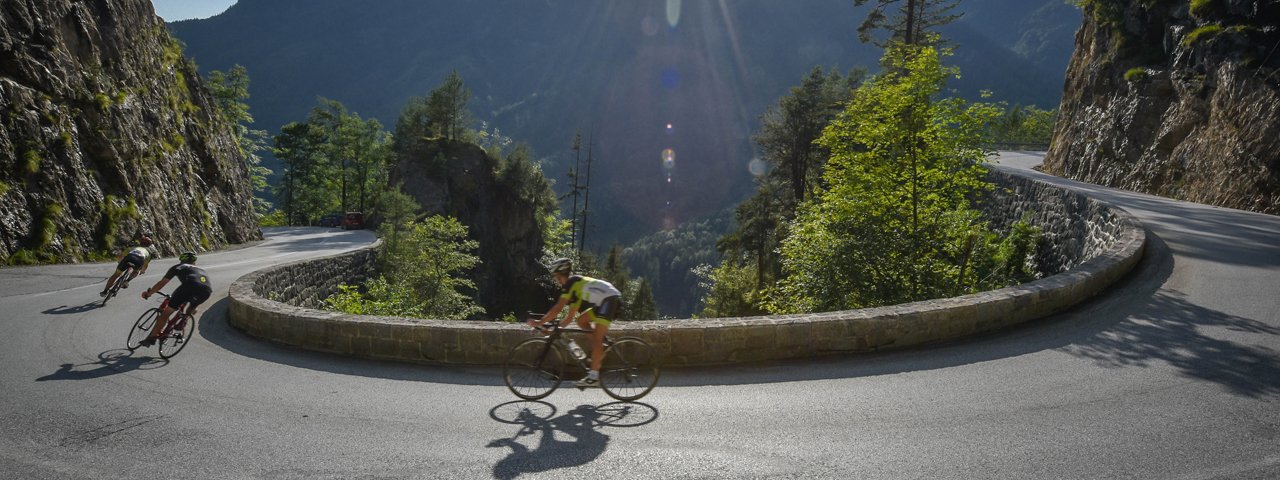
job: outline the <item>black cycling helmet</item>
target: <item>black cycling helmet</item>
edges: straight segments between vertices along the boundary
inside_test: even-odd
[[[194,264],[197,260],[197,256],[192,252],[184,252],[179,255],[179,259],[181,263]]]
[[[573,268],[572,260],[565,258],[560,258],[553,261],[547,268],[554,274],[571,275]]]

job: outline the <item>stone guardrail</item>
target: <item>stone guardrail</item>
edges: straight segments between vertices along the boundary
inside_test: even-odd
[[[1042,249],[1048,277],[1012,287],[951,298],[856,310],[783,316],[619,322],[610,332],[614,337],[639,336],[654,345],[666,365],[709,365],[799,358],[906,347],[940,342],[988,332],[1056,313],[1095,295],[1128,273],[1142,257],[1146,236],[1142,224],[1126,212],[1083,195],[1023,177],[993,171],[992,176],[1003,188],[988,196],[982,207],[997,227],[1011,223],[1036,206],[1033,223],[1042,228],[1049,247]],[[526,326],[499,322],[431,320],[354,315],[318,310],[319,302],[341,283],[361,281],[371,275],[376,244],[361,250],[264,269],[243,276],[231,286],[230,324],[253,336],[303,348],[367,358],[435,364],[476,365],[501,365],[511,346],[534,335]]]

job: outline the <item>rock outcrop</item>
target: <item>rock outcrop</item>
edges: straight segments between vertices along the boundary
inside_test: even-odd
[[[1178,1],[1094,0],[1085,3],[1085,21],[1076,38],[1076,49],[1068,71],[1059,118],[1044,168],[1053,173],[1089,182],[1204,203],[1280,215],[1280,50],[1280,2],[1258,0],[1212,0]]]
[[[550,307],[549,297],[555,293],[546,268],[539,263],[544,245],[536,204],[518,189],[519,185],[510,185],[497,175],[498,161],[478,146],[464,142],[437,139],[420,142],[407,158],[401,158],[391,170],[389,183],[400,186],[404,192],[414,198],[428,215],[438,214],[455,217],[468,228],[470,237],[478,242],[479,248],[476,253],[482,262],[471,274],[478,290],[476,300],[494,319],[513,312],[520,319],[527,310]]]
[[[70,0],[17,0],[0,3],[0,263],[67,262],[107,258],[141,232],[152,232],[164,256],[184,250],[204,250],[261,238],[254,215],[245,164],[229,125],[220,117],[193,64],[183,57],[181,46],[170,35],[148,0],[76,1]]]

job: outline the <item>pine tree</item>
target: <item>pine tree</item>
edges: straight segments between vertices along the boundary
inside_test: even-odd
[[[858,7],[872,2],[872,8],[865,20],[858,28],[859,40],[864,43],[872,43],[881,47],[887,47],[895,42],[910,45],[920,45],[939,46],[942,41],[940,35],[936,33],[936,28],[958,19],[961,15],[951,13],[958,4],[959,0],[854,0],[854,5]],[[876,41],[871,34],[875,30],[888,30],[889,36],[886,40]],[[899,5],[895,15],[886,14],[886,10],[892,11],[891,6]]]
[[[654,320],[659,318],[659,314],[653,294],[653,292],[646,279],[642,277],[637,281],[638,285],[635,289],[635,293],[631,297],[628,303],[623,310],[625,318],[633,320]]]

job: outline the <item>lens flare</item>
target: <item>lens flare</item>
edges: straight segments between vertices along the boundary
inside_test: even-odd
[[[665,170],[670,170],[674,168],[675,158],[675,153],[673,149],[667,148],[662,151],[661,156],[663,162],[663,166]]]
[[[664,89],[673,90],[679,87],[680,83],[680,72],[674,67],[666,67],[661,73],[661,83]]]
[[[748,164],[748,169],[751,174],[757,177],[762,176],[767,173],[767,166],[764,161],[758,158],[753,158]]]
[[[653,36],[657,34],[659,30],[659,23],[650,16],[646,16],[641,22],[641,28],[643,33],[647,36]]]
[[[666,16],[668,24],[671,28],[675,28],[679,24],[680,18],[682,0],[667,0],[666,5]]]
[[[669,123],[667,123],[665,127],[665,133],[669,135],[673,134],[674,130],[673,124]]]

